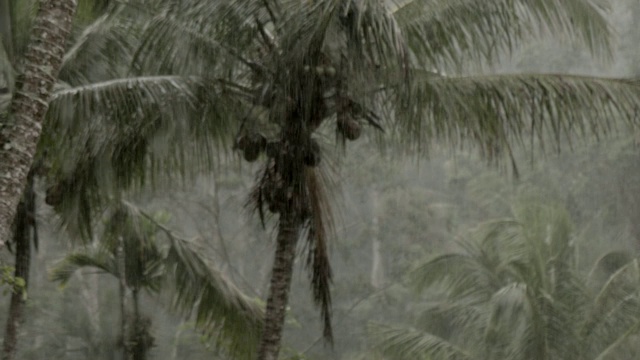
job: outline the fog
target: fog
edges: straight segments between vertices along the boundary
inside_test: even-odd
[[[569,134],[556,144],[553,139],[536,138],[495,154],[477,144],[434,140],[427,151],[379,140],[395,132],[375,133],[373,127],[364,127],[363,141],[335,141],[332,132],[318,137],[322,154],[318,177],[324,180],[331,217],[326,219],[331,278],[333,345],[323,338],[323,321],[310,289],[307,240],[299,240],[279,359],[584,359],[587,353],[595,359],[635,359],[640,353],[638,334],[640,330],[640,275],[637,258],[640,247],[640,132],[626,122],[614,119],[602,134]],[[157,242],[165,261],[174,241],[201,246],[193,253],[207,259],[214,273],[229,280],[254,305],[265,308],[278,232],[278,215],[256,210],[250,196],[263,173],[263,161],[247,162],[228,139],[209,165],[197,158],[186,171],[179,159],[190,149],[155,167],[174,166],[176,175],[133,181],[125,196],[131,214],[148,216],[151,229],[144,237]],[[53,272],[70,253],[97,247],[109,227],[112,212],[106,202],[91,212],[92,233],[85,233],[80,220],[86,209],[47,204],[53,183],[45,175],[35,179],[37,246],[33,245],[23,325],[19,329],[17,359],[125,359],[121,339],[123,328],[130,332],[134,325],[123,325],[121,305],[126,307],[124,319],[134,318],[134,284],[94,266],[78,266],[63,287]],[[448,75],[538,73],[633,79],[640,74],[640,6],[636,0],[614,1],[606,17],[614,30],[611,58],[591,54],[583,45],[548,33],[532,37],[492,63],[476,62],[460,69],[437,69]],[[179,282],[154,284],[155,272],[180,271],[165,263],[141,270],[145,280],[139,288],[139,311],[148,326],[142,333],[153,341],[145,356],[149,359],[236,359],[217,325],[204,325],[191,313],[174,305]],[[4,284],[5,294],[0,304],[0,323],[6,323],[9,315],[11,285]],[[118,181],[100,183],[112,185],[91,189],[118,199]],[[158,153],[175,151],[161,133],[154,142]],[[13,265],[16,247],[2,249],[2,264]],[[116,264],[125,246],[116,244],[110,258]],[[193,310],[207,299],[194,296]],[[65,196],[75,196],[73,185]],[[177,125],[169,131],[187,131]]]

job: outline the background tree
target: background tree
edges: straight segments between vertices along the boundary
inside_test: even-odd
[[[248,298],[221,274],[213,269],[210,259],[197,240],[188,240],[179,237],[158,221],[127,202],[114,205],[107,219],[103,234],[98,243],[70,254],[53,268],[51,274],[53,280],[66,284],[74,273],[82,267],[94,267],[119,279],[121,308],[121,344],[128,359],[143,360],[153,343],[149,333],[150,325],[140,312],[141,289],[152,293],[165,292],[173,297],[171,307],[188,316],[195,313],[196,325],[231,355],[237,358],[247,358],[254,352],[250,344],[257,344],[262,316],[262,311],[257,303]],[[126,296],[131,295],[132,311],[126,311]],[[162,243],[158,238],[157,231],[166,237]],[[128,314],[133,314],[133,321],[127,323]]]
[[[474,231],[477,240],[465,240],[460,243],[460,250],[436,255],[416,269],[411,276],[418,289],[439,289],[439,299],[427,305],[414,329],[375,325],[372,330],[380,349],[393,358],[404,359],[428,358],[439,359],[603,359],[613,354],[626,358],[634,352],[630,338],[640,330],[640,299],[634,289],[638,280],[637,260],[629,256],[614,262],[610,261],[616,254],[603,255],[594,268],[604,276],[605,281],[596,281],[596,277],[588,277],[579,270],[575,240],[567,214],[562,208],[530,204],[514,208],[514,219],[494,221]]]

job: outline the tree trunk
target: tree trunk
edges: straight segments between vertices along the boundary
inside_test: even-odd
[[[27,290],[30,262],[30,252],[31,230],[36,231],[35,226],[35,199],[33,189],[33,173],[29,173],[27,188],[23,199],[18,206],[15,222],[13,227],[14,231],[13,236],[15,247],[15,277],[24,279],[24,288],[15,288],[11,295],[9,314],[7,321],[4,339],[3,350],[3,360],[14,360],[17,347],[18,331],[23,319],[25,300],[23,292]]]
[[[123,239],[120,236],[118,247],[116,253],[119,278],[120,318],[121,323],[119,344],[122,350],[122,359],[127,360],[129,359],[127,331],[126,300],[127,291],[126,276]]]
[[[133,325],[131,326],[132,330],[130,336],[129,352],[131,360],[144,360],[146,357],[146,349],[144,348],[144,344],[139,343],[142,337],[141,334],[142,327],[139,310],[139,289],[134,287],[132,290],[133,310]]]
[[[296,246],[302,225],[295,215],[290,211],[285,211],[281,216],[279,222],[276,249],[271,278],[269,293],[266,308],[265,321],[258,356],[258,360],[276,360],[279,353],[287,306],[292,277]]]
[[[12,14],[10,4],[10,0],[0,0],[0,38],[9,62],[13,63],[14,59],[13,46],[12,23],[11,18]]]
[[[44,117],[46,113],[53,86],[57,78],[65,51],[65,45],[71,30],[72,21],[77,5],[77,0],[40,0],[40,4],[25,57],[24,67],[20,69],[23,74],[19,76],[15,94],[12,100],[9,120],[3,123],[0,132],[0,248],[6,243],[11,233],[11,225],[16,213],[16,209],[27,181],[27,175],[33,161],[37,143],[41,134]]]
[[[382,256],[380,248],[381,244],[379,232],[379,195],[377,190],[371,190],[372,214],[371,236],[372,246],[372,262],[371,275],[370,273],[372,287],[378,289],[382,287],[384,283],[384,269]]]

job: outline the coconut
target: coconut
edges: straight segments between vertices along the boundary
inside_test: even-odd
[[[259,156],[261,152],[265,150],[267,143],[266,139],[263,135],[255,133],[257,134],[246,135],[237,140],[236,147],[237,148],[243,151],[244,159],[249,162],[255,161]]]
[[[337,122],[337,128],[340,133],[346,138],[351,141],[358,139],[361,135],[362,130],[360,124],[357,120],[350,118],[339,118]]]
[[[249,162],[253,162],[257,160],[259,156],[260,152],[259,148],[254,146],[250,146],[246,148],[245,148],[243,152],[243,156],[245,160]]]

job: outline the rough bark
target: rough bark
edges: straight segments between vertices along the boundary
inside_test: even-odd
[[[17,288],[12,292],[10,301],[9,316],[7,320],[3,346],[2,360],[10,360],[14,359],[17,348],[18,332],[23,319],[24,306],[26,301],[23,292],[27,290],[31,253],[30,249],[31,233],[31,229],[35,232],[34,221],[35,201],[33,189],[33,174],[30,174],[26,191],[25,196],[18,206],[13,235],[15,247],[15,268],[14,277],[24,279],[24,289]]]
[[[0,248],[4,245],[9,238],[16,209],[26,183],[27,175],[33,161],[52,90],[60,69],[67,39],[71,31],[72,21],[77,5],[77,0],[41,0],[22,68],[22,73],[18,78],[16,91],[11,104],[9,121],[4,122],[0,131]]]
[[[278,227],[278,233],[276,241],[276,249],[270,284],[269,295],[267,300],[265,322],[258,354],[258,360],[277,360],[280,347],[292,277],[296,246],[301,228],[301,223],[295,220],[296,216],[286,212],[281,215]]]

